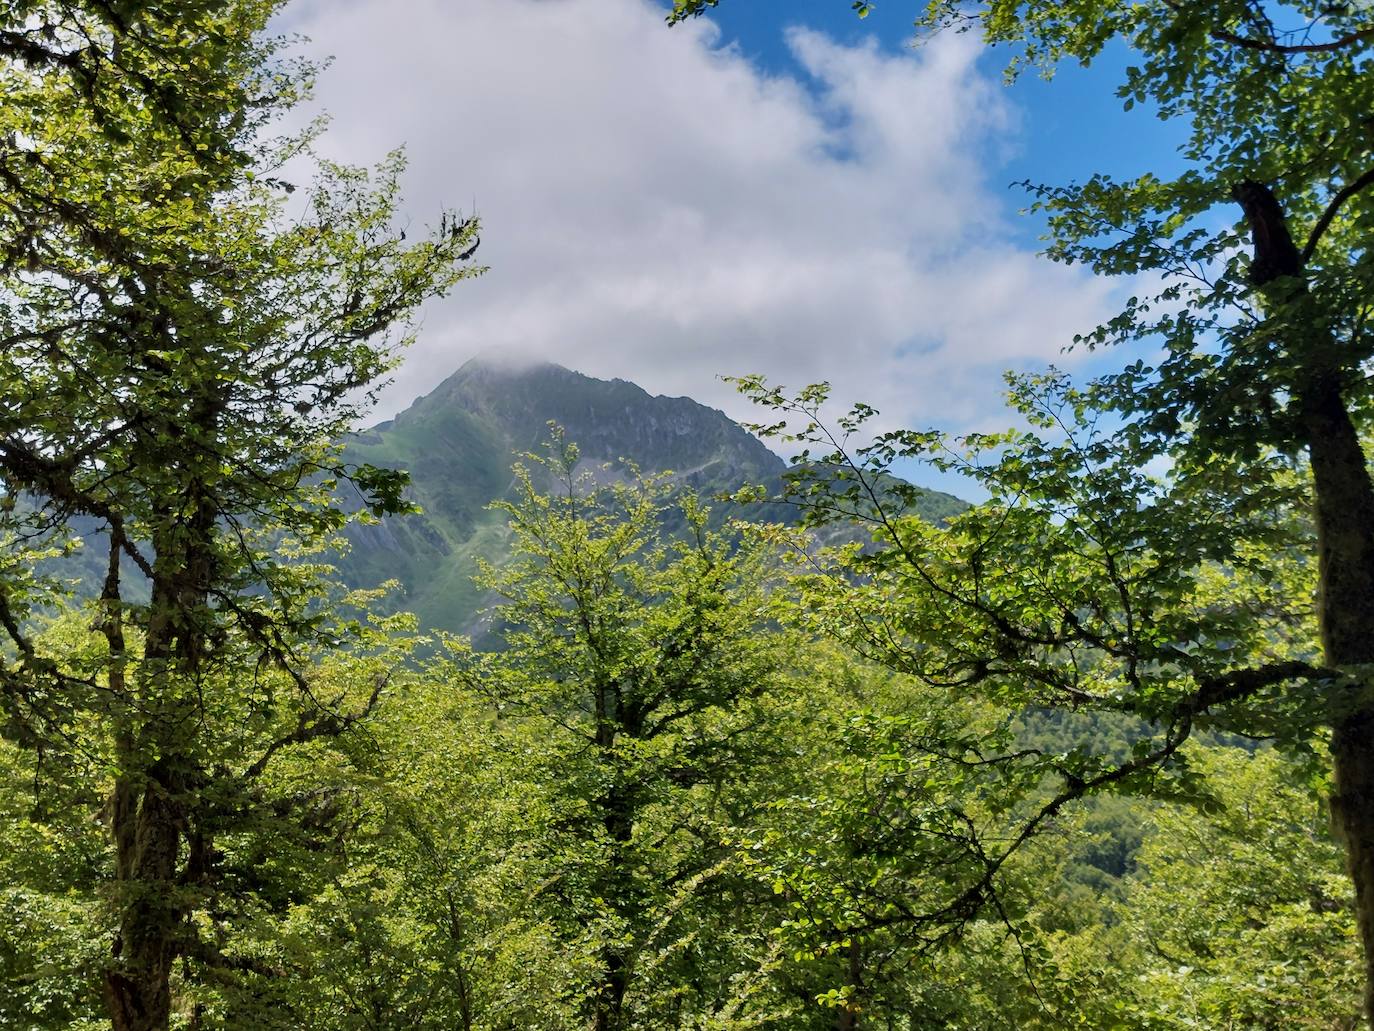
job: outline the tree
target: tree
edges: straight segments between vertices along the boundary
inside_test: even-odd
[[[922,1027],[1063,1029],[1304,1028],[1350,1031],[1363,1025],[1358,935],[1340,848],[1331,838],[1324,808],[1313,799],[1304,764],[1283,759],[1274,748],[1189,744],[1191,761],[1207,778],[1214,797],[1208,808],[1109,797],[1064,821],[1017,857],[1022,908],[1020,942],[992,922],[970,925],[956,950],[912,959],[913,974],[884,987]],[[1133,811],[1144,831],[1125,870],[1105,880],[1079,865],[1092,825]],[[869,1010],[878,1027],[885,1012]]]
[[[841,654],[814,647],[807,652],[818,675],[806,687],[809,725],[792,739],[802,774],[755,825],[744,829],[744,862],[776,895],[780,908],[772,933],[786,959],[773,976],[781,989],[801,996],[807,1003],[787,1026],[848,1030],[922,1018],[921,1026],[948,1026],[954,1012],[929,1005],[927,987],[935,981],[926,957],[960,934],[963,953],[971,937],[961,921],[933,921],[924,929],[909,919],[927,907],[940,908],[983,864],[968,830],[991,836],[1036,782],[1034,777],[1013,785],[996,762],[986,762],[1009,737],[1009,723],[989,706],[929,687]],[[990,913],[992,936],[1008,927],[1005,913]],[[971,1010],[966,998],[958,1012]]]
[[[279,938],[294,973],[273,1014],[281,1028],[406,1027],[436,1031],[529,1027],[572,1030],[582,1025],[571,986],[580,986],[589,964],[564,935],[564,915],[544,898],[551,882],[546,843],[558,834],[559,770],[548,768],[547,727],[527,721],[497,719],[487,698],[455,687],[442,663],[422,664],[398,680],[396,693],[367,725],[370,762],[350,810],[346,865],[330,871],[328,885],[285,915]],[[304,775],[317,776],[318,762],[310,757]]]
[[[109,788],[99,812],[110,836],[116,929],[103,979],[108,1013],[119,1031],[169,1026],[173,965],[179,960],[232,967],[236,964],[192,916],[212,905],[225,870],[218,839],[267,806],[260,782],[284,750],[352,728],[379,699],[387,679],[323,696],[306,659],[323,643],[357,636],[330,620],[319,600],[320,566],[299,560],[328,540],[345,519],[330,490],[349,479],[376,512],[402,509],[403,474],[341,464],[333,447],[375,391],[417,306],[469,274],[476,224],[444,214],[434,235],[408,244],[393,224],[399,157],[375,175],[321,162],[304,210],[288,214],[283,162],[309,157],[313,129],[288,140],[274,137],[273,120],[308,88],[310,68],[277,58],[278,45],[260,35],[277,2],[208,0],[192,4],[22,4],[0,22],[0,71],[6,86],[0,161],[0,382],[0,473],[4,494],[5,577],[0,582],[0,621],[8,641],[0,673],[6,735],[49,767],[100,753]],[[75,664],[32,631],[38,609],[53,604],[53,585],[27,568],[40,553],[73,546],[74,518],[107,556],[94,627],[103,643]],[[221,753],[222,718],[249,729],[238,756]]]
[[[1006,719],[1030,711],[1060,711],[1061,733],[1028,739],[957,731],[896,739],[883,751],[896,772],[952,767],[963,787],[943,775],[909,784],[898,807],[909,810],[901,853],[936,856],[940,878],[921,877],[918,891],[881,892],[851,924],[854,934],[898,932],[918,947],[951,943],[989,914],[1015,926],[1018,855],[1088,794],[1118,792],[1213,805],[1210,787],[1182,747],[1199,728],[1269,738],[1310,759],[1323,714],[1306,694],[1283,690],[1289,680],[1325,675],[1313,662],[1316,633],[1310,599],[1315,572],[1305,558],[1304,482],[1276,456],[1241,477],[1214,464],[1150,472],[1151,462],[1169,453],[1162,440],[1133,424],[1102,426],[1094,391],[1080,391],[1058,374],[1016,382],[1012,395],[1032,429],[975,438],[967,454],[942,434],[893,433],[858,454],[821,425],[819,388],[792,399],[754,379],[744,383],[759,401],[803,422],[801,437],[824,451],[804,453],[789,492],[814,521],[858,520],[872,527],[874,544],[818,554],[797,536],[802,625],[842,640],[867,660],[916,678],[937,692],[979,696],[1002,708]],[[936,527],[901,510],[909,488],[881,473],[893,459],[919,455],[975,476],[991,498]],[[1074,715],[1098,711],[1115,724],[1115,736],[1094,749],[1092,736],[1074,733]],[[872,411],[862,406],[841,423],[856,434]]]
[[[1068,59],[1090,64],[1114,41],[1125,42],[1132,62],[1117,93],[1127,105],[1152,103],[1162,117],[1186,120],[1185,170],[1168,181],[1149,173],[1122,183],[1100,175],[1067,187],[1033,187],[1050,224],[1052,259],[1084,262],[1103,275],[1147,273],[1164,281],[1153,296],[1132,298],[1120,316],[1082,338],[1086,346],[1135,342],[1164,351],[1155,367],[1139,361],[1064,401],[1078,412],[1111,412],[1127,425],[1112,443],[1130,447],[1137,462],[1160,456],[1184,479],[1211,480],[1234,498],[1225,510],[1267,498],[1283,468],[1275,456],[1304,456],[1310,469],[1321,661],[1201,673],[1186,709],[1247,711],[1258,698],[1277,693],[1294,708],[1284,734],[1329,733],[1335,823],[1345,844],[1360,915],[1370,1007],[1374,1005],[1374,714],[1367,680],[1374,649],[1374,493],[1361,436],[1368,421],[1368,365],[1374,340],[1369,323],[1374,267],[1367,241],[1374,215],[1374,169],[1367,113],[1374,108],[1373,25],[1368,5],[1300,2],[1261,5],[1245,0],[1124,6],[1088,1],[1036,5],[994,0],[979,7],[936,1],[920,11],[918,28],[978,31],[991,43],[1012,48],[1011,73]],[[967,658],[997,667],[1002,652],[1091,643],[1066,618],[1084,612],[1075,602],[1063,610],[1069,633],[1016,621],[1000,598],[989,605],[980,583],[965,581],[959,594],[989,621],[987,645]],[[1193,637],[1148,642],[1154,599],[1135,595],[1132,581],[1115,578],[1129,622],[1097,626],[1095,651],[1136,671],[1173,660],[1160,648],[1188,649]],[[1227,564],[1254,542],[1244,519],[1227,533],[1213,534],[1212,512],[1196,510],[1177,519],[1173,539],[1188,542],[1198,527],[1209,542],[1196,552],[1196,566]],[[1146,698],[1134,673],[1121,689],[1099,698],[1045,685],[1057,703],[1123,705],[1154,719],[1170,719]],[[700,13],[715,0],[680,0],[674,19]],[[1144,549],[1111,552],[1091,535],[1084,539],[1107,560]],[[913,573],[925,577],[926,558],[911,551]],[[1308,598],[1294,594],[1287,608],[1299,611]],[[1249,261],[1240,254],[1246,233],[1253,243]],[[1135,485],[1149,506],[1153,486]],[[1146,538],[1145,547],[1165,547],[1163,538]],[[1129,496],[1116,510],[1130,518]],[[925,449],[907,437],[912,455]]]
[[[1142,1024],[1150,1018],[1179,1023],[1192,1017],[1207,1026],[1354,1028],[1360,1025],[1359,946],[1338,844],[1331,840],[1322,807],[1314,803],[1301,770],[1266,748],[1255,753],[1217,748],[1198,752],[1198,761],[1216,787],[1220,804],[1210,815],[1166,805],[1151,824],[1120,910],[1119,936],[1132,943],[1135,983],[1122,993]]]
[[[583,471],[576,447],[555,436],[549,457],[535,466],[516,466],[515,501],[500,505],[510,516],[515,558],[500,570],[487,569],[485,584],[500,600],[493,613],[504,647],[485,655],[452,641],[448,679],[493,700],[504,719],[529,722],[552,819],[543,850],[546,870],[540,893],[554,909],[567,951],[591,961],[573,990],[593,1028],[609,1030],[633,1026],[634,1018],[669,1027],[685,1013],[729,999],[728,974],[738,973],[716,955],[725,941],[701,934],[702,916],[731,894],[727,875],[736,855],[725,834],[754,800],[746,785],[777,756],[767,695],[781,669],[781,640],[768,634],[763,552],[706,529],[707,510],[689,493],[676,493],[664,478],[621,482],[613,470]],[[682,535],[668,539],[661,528],[666,517],[682,520]]]

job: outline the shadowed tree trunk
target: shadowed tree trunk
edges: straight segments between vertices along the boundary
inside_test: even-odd
[[[1256,287],[1290,307],[1297,316],[1288,319],[1298,374],[1293,399],[1311,462],[1319,565],[1319,619],[1325,663],[1330,667],[1347,669],[1374,664],[1374,490],[1366,458],[1344,396],[1337,342],[1316,313],[1310,313],[1302,257],[1292,240],[1282,211],[1272,192],[1262,184],[1245,181],[1233,191],[1250,224],[1255,248],[1251,277]],[[1348,869],[1355,887],[1357,916],[1365,957],[1366,1011],[1374,1015],[1374,701],[1362,687],[1367,673],[1355,676],[1361,688],[1337,689],[1329,704],[1333,734],[1331,744],[1335,785],[1332,806],[1335,829],[1346,845]]]
[[[201,482],[193,476],[181,497],[164,500],[155,518],[153,582],[142,656],[130,695],[122,670],[122,636],[118,655],[111,640],[111,666],[127,699],[114,740],[119,764],[108,810],[110,830],[115,847],[115,885],[119,924],[104,988],[114,1031],[161,1031],[169,1026],[171,1006],[170,976],[174,962],[188,951],[192,934],[187,923],[206,864],[211,842],[195,831],[191,800],[202,778],[194,754],[197,714],[194,687],[208,643],[208,597],[215,575],[216,510]],[[201,439],[216,440],[223,404],[211,387],[196,405],[192,420]],[[106,583],[107,608],[118,606],[118,555],[113,553]]]
[[[608,899],[617,911],[630,902],[625,853],[633,835],[634,819],[633,800],[622,785],[614,784],[600,802],[603,824],[613,852],[606,873],[609,890]],[[594,1031],[617,1031],[622,1027],[624,1002],[630,972],[621,946],[609,945],[602,950],[602,981],[595,996]],[[624,706],[619,684],[602,684],[595,689],[597,722],[596,746],[611,772],[611,777],[616,778],[614,750],[618,734],[636,735],[642,730]]]
[[[859,992],[862,976],[862,954],[859,940],[855,936],[848,949],[848,981],[853,993],[846,1005],[840,1010],[837,1020],[838,1031],[860,1031]]]

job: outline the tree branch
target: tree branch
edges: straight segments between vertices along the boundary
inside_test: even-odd
[[[299,715],[297,726],[289,733],[272,741],[242,775],[241,780],[247,782],[255,779],[263,773],[275,755],[285,748],[322,738],[337,737],[364,720],[373,712],[380,701],[382,693],[391,680],[391,673],[376,676],[370,695],[364,705],[356,712],[339,714],[321,705],[313,715],[308,711],[304,711]]]
[[[1305,679],[1335,679],[1341,675],[1338,670],[1316,667],[1298,660],[1233,671],[1217,677],[1201,680],[1196,695],[1179,706],[1180,712],[1186,712],[1189,716],[1201,714],[1213,706],[1240,700],[1250,696],[1265,688],[1290,680]]]
[[[1301,259],[1304,265],[1309,261],[1318,243],[1346,201],[1362,190],[1374,184],[1374,167],[1371,168],[1336,193],[1314,227],[1301,253]]]
[[[1273,192],[1266,184],[1250,180],[1235,184],[1231,191],[1232,196],[1241,206],[1252,234],[1254,253],[1250,268],[1249,279],[1256,287],[1263,287],[1281,278],[1302,276],[1304,266],[1302,257],[1292,240],[1283,210]]]
[[[1352,44],[1374,39],[1374,28],[1367,28],[1349,33],[1335,40],[1317,44],[1282,44],[1269,40],[1263,40],[1241,36],[1222,30],[1213,30],[1208,33],[1211,38],[1222,42],[1226,42],[1250,50],[1287,55],[1309,53],[1331,52],[1343,49]]]

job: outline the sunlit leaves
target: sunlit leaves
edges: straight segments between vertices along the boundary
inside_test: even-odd
[[[434,675],[490,702],[501,725],[527,749],[526,774],[550,811],[550,822],[531,843],[529,874],[557,885],[521,919],[542,919],[580,964],[564,990],[581,1000],[575,1008],[608,1027],[629,1026],[630,1014],[651,1023],[674,1011],[708,1013],[724,1000],[710,986],[748,973],[750,957],[729,951],[730,939],[751,933],[716,923],[729,911],[715,894],[738,891],[729,839],[733,822],[758,805],[750,785],[784,754],[774,714],[787,639],[769,629],[763,549],[707,529],[707,508],[664,476],[641,479],[635,469],[586,468],[576,447],[557,430],[546,452],[516,466],[512,501],[497,505],[509,516],[514,555],[505,566],[485,569],[483,584],[497,599],[491,618],[502,648],[484,653],[453,639]]]

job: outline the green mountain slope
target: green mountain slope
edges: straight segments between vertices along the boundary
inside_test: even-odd
[[[357,435],[348,445],[349,458],[410,472],[410,496],[422,507],[422,514],[382,520],[378,525],[352,527],[349,553],[338,562],[342,578],[352,586],[373,586],[387,579],[399,579],[405,591],[398,604],[416,613],[425,627],[470,631],[484,601],[472,583],[480,558],[499,564],[508,547],[503,517],[487,507],[512,489],[511,464],[520,454],[539,450],[549,438],[549,422],[561,425],[589,468],[632,461],[647,473],[669,472],[704,495],[734,490],[745,483],[777,484],[786,469],[785,462],[722,413],[687,398],[654,396],[626,380],[596,380],[551,363],[516,369],[477,358],[395,418]],[[928,517],[937,518],[963,506],[956,498],[931,492]],[[786,512],[770,508],[766,516],[779,519]]]

